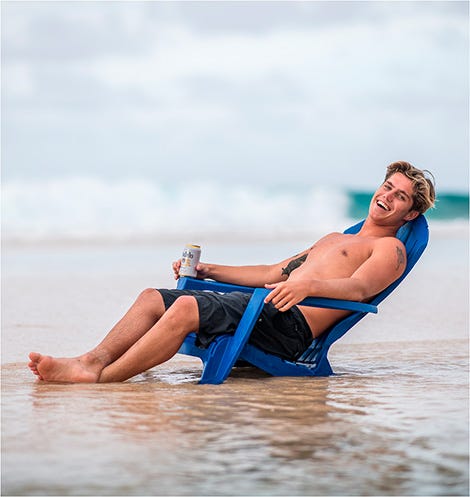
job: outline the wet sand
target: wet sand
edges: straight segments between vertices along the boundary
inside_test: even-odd
[[[197,359],[182,356],[121,384],[95,385],[49,384],[37,381],[26,367],[27,352],[35,349],[56,355],[79,354],[94,345],[127,307],[138,292],[148,286],[174,285],[168,272],[144,270],[150,248],[117,249],[110,257],[108,249],[13,250],[4,259],[10,264],[3,272],[2,355],[2,495],[468,495],[468,263],[465,240],[453,240],[451,246],[436,241],[423,263],[381,308],[379,315],[367,318],[331,349],[330,358],[337,375],[327,378],[272,378],[250,368],[237,369],[223,386],[198,385],[201,366]]]
[[[103,385],[50,384],[32,381],[23,364],[11,364],[3,368],[3,495],[465,495],[468,490],[468,418],[465,413],[468,406],[465,341],[457,340],[446,344],[408,343],[404,349],[395,343],[341,346],[334,357],[343,364],[337,376],[328,378],[270,378],[251,369],[239,369],[221,386],[197,385],[200,367],[194,360],[179,356],[169,363],[121,384]]]

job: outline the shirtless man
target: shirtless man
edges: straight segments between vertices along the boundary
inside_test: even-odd
[[[322,238],[310,248],[291,258],[274,265],[240,266],[229,266],[201,263],[197,266],[198,278],[209,278],[228,283],[272,289],[265,301],[263,312],[250,337],[250,342],[267,351],[294,361],[307,348],[311,341],[348,312],[295,305],[306,297],[313,296],[360,301],[366,301],[383,290],[402,275],[406,265],[406,252],[404,246],[395,236],[398,228],[433,206],[435,197],[433,182],[420,170],[405,162],[397,162],[388,166],[385,180],[375,193],[370,204],[368,216],[358,234],[331,233]],[[55,358],[34,352],[29,355],[29,367],[40,380],[68,382],[114,382],[123,381],[166,361],[175,355],[188,334],[195,331],[201,345],[206,346],[220,333],[234,330],[250,297],[239,292],[222,295],[211,292],[148,289],[143,291],[125,315],[96,347],[83,355],[72,358]],[[179,260],[172,265],[177,279],[180,265]]]

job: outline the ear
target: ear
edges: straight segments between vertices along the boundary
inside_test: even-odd
[[[418,217],[419,216],[419,212],[415,210],[411,210],[404,218],[404,221],[408,222]]]

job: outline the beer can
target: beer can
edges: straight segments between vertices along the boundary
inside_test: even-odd
[[[181,260],[181,266],[178,274],[182,277],[188,276],[191,277],[196,277],[197,275],[196,267],[200,261],[201,249],[200,245],[188,244],[184,248]]]

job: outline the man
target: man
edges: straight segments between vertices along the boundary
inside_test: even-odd
[[[249,286],[263,286],[272,290],[266,298],[263,311],[250,336],[250,342],[267,351],[290,360],[296,360],[314,339],[348,312],[295,305],[308,296],[315,296],[360,301],[366,301],[383,290],[402,275],[406,265],[406,252],[404,246],[395,236],[398,228],[433,206],[435,198],[434,183],[420,170],[405,162],[395,162],[388,167],[384,182],[375,193],[371,201],[368,215],[359,233],[353,235],[331,233],[300,254],[277,264],[239,267],[200,263],[197,267],[198,277]],[[240,291],[223,295],[213,292],[147,289],[142,292],[128,311],[98,346],[83,355],[73,358],[55,358],[31,352],[29,367],[39,379],[47,381],[82,382],[109,382],[124,381],[169,359],[176,354],[186,336],[195,330],[200,346],[206,346],[219,334],[234,331],[250,297]],[[177,279],[181,261],[172,264]]]

